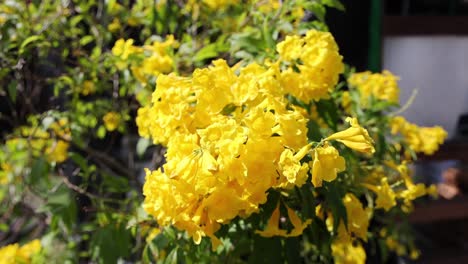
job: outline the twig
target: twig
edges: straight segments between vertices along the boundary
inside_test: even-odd
[[[405,104],[405,105],[398,110],[394,112],[389,114],[389,116],[394,116],[404,112],[405,111],[411,106],[415,99],[418,92],[418,90],[416,89],[414,89],[410,97]]]

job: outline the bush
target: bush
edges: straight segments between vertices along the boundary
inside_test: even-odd
[[[424,128],[413,125],[397,114],[399,106],[398,78],[390,73],[355,72],[351,66],[344,64],[337,45],[323,22],[327,8],[344,9],[338,1],[325,0],[315,1],[171,1],[101,1],[10,1],[0,4],[0,98],[2,133],[0,160],[1,239],[0,257],[9,263],[78,262],[114,263],[120,260],[145,263],[214,262],[310,262],[363,263],[369,255],[384,261],[392,252],[416,258],[418,254],[407,219],[415,200],[422,196],[436,194],[434,187],[412,182],[410,166],[419,153],[433,154],[447,134],[441,127]]]

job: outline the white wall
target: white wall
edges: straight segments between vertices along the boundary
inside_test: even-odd
[[[462,113],[468,112],[468,37],[446,36],[401,36],[396,37],[392,36],[384,38],[383,57],[383,68],[401,77],[399,84],[401,89],[400,104],[404,105],[412,93],[412,89],[418,89],[418,93],[411,107],[403,113],[408,120],[422,126],[442,125],[448,132],[450,137],[454,136],[458,117]]]

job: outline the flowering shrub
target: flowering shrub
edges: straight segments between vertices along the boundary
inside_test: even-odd
[[[448,134],[440,127],[419,127],[396,115],[399,105],[398,78],[387,71],[357,73],[344,63],[338,47],[323,21],[327,8],[344,9],[336,0],[296,1],[147,1],[10,1],[0,4],[0,56],[0,97],[2,132],[0,159],[0,199],[2,203],[0,229],[0,260],[7,263],[85,262],[112,263],[119,261],[140,261],[144,263],[208,262],[310,262],[363,263],[369,258],[386,259],[391,252],[416,258],[418,254],[407,220],[416,199],[426,195],[436,196],[435,188],[413,181],[410,166],[419,153],[433,154]]]

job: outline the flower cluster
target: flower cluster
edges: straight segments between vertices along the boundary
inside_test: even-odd
[[[272,69],[267,69],[257,64],[252,64],[240,70],[239,75],[222,60],[218,60],[209,68],[195,71],[192,78],[178,77],[174,75],[159,76],[151,107],[139,109],[137,121],[141,135],[150,136],[157,142],[167,145],[166,163],[163,170],[148,172],[144,189],[145,201],[143,207],[163,225],[171,224],[188,232],[198,244],[203,236],[209,236],[216,241],[214,234],[219,228],[221,223],[227,223],[237,215],[246,216],[258,210],[259,205],[265,203],[267,198],[266,191],[272,187],[290,187],[304,183],[306,174],[301,172],[302,165],[298,170],[290,169],[290,159],[297,164],[302,157],[293,154],[307,144],[306,130],[306,120],[284,97]],[[282,167],[286,173],[280,174]]]
[[[146,84],[148,82],[148,78],[152,76],[157,76],[162,73],[170,73],[174,68],[174,61],[171,54],[172,52],[172,48],[178,47],[178,42],[174,40],[174,36],[168,35],[165,41],[154,41],[149,45],[145,45],[141,47],[134,45],[134,39],[128,39],[127,40],[121,39],[117,40],[112,49],[112,53],[117,59],[116,66],[122,70],[130,65],[130,67],[135,78],[142,83]]]
[[[32,151],[32,155],[36,157],[45,156],[49,162],[55,162],[59,163],[65,161],[68,156],[68,151],[71,134],[67,118],[62,118],[50,124],[46,130],[44,126],[28,126],[20,127],[19,132],[20,135],[7,140],[6,145],[9,150],[13,152],[13,151],[21,149],[26,149],[30,146]]]
[[[344,68],[342,57],[338,52],[338,47],[331,34],[312,30],[307,33],[305,37],[295,36],[287,36],[284,41],[277,45],[277,49],[280,56],[280,62],[285,65],[285,69],[280,73],[280,81],[288,93],[305,102],[312,100],[318,100],[324,98],[328,98],[329,94],[337,83],[339,74],[343,72]]]
[[[349,77],[348,82],[350,86],[358,89],[360,93],[362,107],[368,107],[368,101],[370,97],[389,102],[399,104],[399,94],[400,90],[397,83],[399,78],[385,69],[382,73],[372,73],[369,71],[362,72],[353,74]]]
[[[427,155],[433,154],[444,141],[447,137],[447,132],[443,128],[439,126],[429,127],[420,127],[415,124],[408,122],[405,118],[401,116],[397,116],[392,119],[391,124],[391,131],[393,135],[400,133],[403,137],[405,143],[409,145],[409,148],[416,152],[421,152]]]
[[[20,171],[25,158],[37,158],[42,157],[50,163],[60,163],[65,161],[68,157],[68,153],[71,137],[71,133],[67,118],[61,118],[48,124],[47,128],[42,125],[35,124],[28,126],[19,127],[17,131],[6,141],[0,157],[0,184],[3,185],[16,181],[21,178],[14,176],[21,174]],[[19,153],[16,155],[11,155],[14,153]],[[0,198],[1,201],[1,193]]]
[[[0,248],[0,259],[2,264],[8,264],[25,263],[23,264],[31,263],[32,258],[36,255],[40,253],[42,247],[40,241],[36,239],[29,242],[21,246],[17,244],[11,244],[4,247]]]
[[[229,67],[224,60],[214,61],[212,67],[195,70],[192,77],[180,77],[173,74],[159,76],[151,105],[138,109],[137,124],[141,135],[167,146],[166,163],[162,170],[148,171],[144,188],[144,208],[162,225],[173,225],[185,231],[199,244],[203,236],[211,237],[214,249],[219,242],[215,234],[222,224],[227,224],[237,216],[246,217],[259,210],[259,206],[267,201],[267,191],[271,188],[289,189],[305,184],[310,175],[313,186],[320,187],[323,181],[334,181],[339,173],[345,169],[345,160],[328,141],[337,141],[354,150],[365,153],[374,153],[373,142],[366,130],[360,126],[356,118],[349,118],[350,128],[332,135],[320,142],[308,143],[306,125],[308,120],[300,109],[288,101],[284,95],[291,94],[305,101],[327,97],[330,90],[334,87],[343,68],[336,44],[330,34],[313,30],[308,32],[305,37],[289,37],[278,45],[280,61],[263,65],[253,63],[245,67]],[[303,222],[295,212],[286,205],[289,220],[295,228],[289,232],[279,228],[279,203],[263,231],[257,231],[262,236],[297,236],[310,223],[310,219]],[[305,45],[308,56],[303,58],[285,47],[293,40],[297,41],[297,47]],[[285,80],[295,74],[301,81],[308,77],[307,86],[296,87]],[[300,59],[302,64],[296,64],[300,71],[292,71],[292,64],[285,64],[286,60],[296,61]],[[313,159],[310,163],[302,162],[307,154]]]

